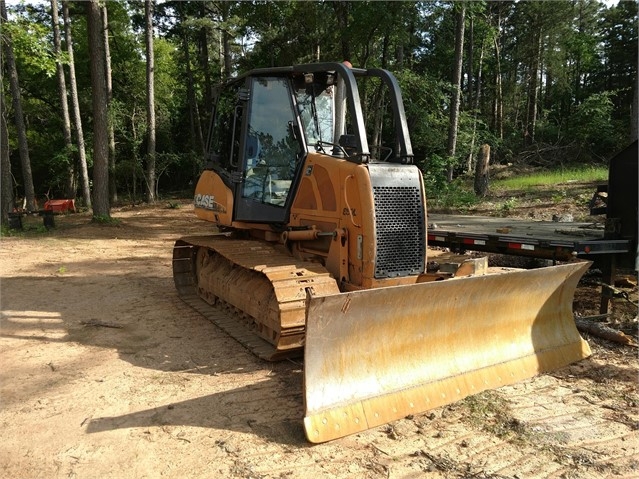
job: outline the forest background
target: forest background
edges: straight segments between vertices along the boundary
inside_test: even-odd
[[[77,198],[77,204],[92,208],[94,219],[109,219],[111,206],[122,202],[155,201],[160,197],[191,191],[204,163],[204,147],[215,83],[252,69],[321,61],[350,61],[355,67],[390,69],[397,77],[403,92],[416,163],[423,171],[429,198],[457,187],[456,178],[469,170],[482,144],[491,145],[492,161],[555,168],[578,165],[604,165],[611,156],[637,138],[637,1],[605,3],[594,0],[529,1],[431,1],[425,2],[275,1],[37,1],[0,0],[2,52],[1,126],[2,222],[15,206],[37,211],[45,198]],[[379,106],[375,95],[364,95],[364,113],[372,115]]]

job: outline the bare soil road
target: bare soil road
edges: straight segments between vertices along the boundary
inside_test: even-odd
[[[30,232],[1,239],[0,410],[0,476],[7,478],[554,478],[639,478],[637,349],[589,337],[594,356],[572,366],[349,437],[316,446],[306,442],[302,430],[302,364],[290,361],[272,364],[257,359],[179,299],[172,283],[171,248],[178,235],[204,233],[210,227],[196,219],[186,201],[181,208],[143,207],[114,209],[119,225],[91,224],[87,213],[56,217],[56,229],[47,233]],[[579,314],[593,314],[599,299],[593,288],[580,290],[575,308]],[[26,225],[40,224],[36,217]],[[636,288],[628,290],[636,299]]]

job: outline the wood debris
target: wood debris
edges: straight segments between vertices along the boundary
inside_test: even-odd
[[[622,332],[600,323],[590,320],[587,318],[576,318],[575,320],[577,328],[579,331],[590,334],[597,337],[618,343],[634,347],[638,347],[639,346],[633,337],[629,336]]]
[[[88,321],[81,321],[80,324],[87,326],[89,326],[111,328],[123,329],[124,327],[121,325],[109,322],[105,322],[96,320],[90,320]]]

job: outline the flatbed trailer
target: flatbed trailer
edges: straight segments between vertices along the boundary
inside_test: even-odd
[[[461,253],[467,250],[538,258],[556,261],[569,261],[579,258],[593,261],[603,272],[603,284],[611,287],[602,287],[600,313],[607,313],[610,299],[614,293],[613,285],[617,267],[639,271],[639,243],[638,238],[639,194],[638,190],[639,168],[638,142],[637,140],[609,159],[609,176],[607,185],[599,185],[593,199],[597,198],[605,203],[605,207],[593,208],[592,201],[590,215],[605,215],[605,224],[545,221],[535,221],[522,219],[440,214],[428,213],[428,246],[449,247],[453,252]]]
[[[613,239],[605,238],[604,224],[567,222],[539,221],[511,218],[502,218],[479,216],[436,214],[428,213],[428,246],[448,247],[456,253],[471,250],[493,253],[524,256],[559,261],[568,261],[578,258],[596,260],[602,255],[621,254],[631,252],[631,239]]]

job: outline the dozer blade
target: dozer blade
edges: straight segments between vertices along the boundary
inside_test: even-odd
[[[459,279],[369,290],[310,298],[308,303],[304,366],[305,408],[304,426],[309,442],[323,442],[361,431],[456,401],[484,390],[510,384],[561,367],[589,356],[590,348],[577,331],[572,312],[572,301],[578,281],[590,264],[585,262],[531,270],[509,272]]]

